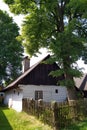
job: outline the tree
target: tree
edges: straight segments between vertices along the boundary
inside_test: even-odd
[[[7,82],[10,81],[14,79],[19,75],[21,66],[21,62],[22,58],[23,48],[21,44],[17,39],[17,36],[19,36],[19,29],[17,25],[13,20],[7,13],[0,10],[0,82],[1,84],[4,79],[6,83]]]
[[[87,51],[87,44],[86,46],[87,38],[87,0],[20,0],[4,0],[9,6],[12,12],[16,14],[26,14],[26,15],[23,26],[22,27],[22,32],[21,37],[22,35],[23,44],[27,51],[30,55],[33,55],[39,52],[39,48],[44,47],[48,48],[52,53],[52,61],[57,61],[61,68],[62,69],[49,73],[54,76],[58,76],[62,74],[66,75],[65,76],[65,80],[61,82],[68,87],[73,86],[74,86],[74,84],[73,77],[77,77],[81,76],[81,72],[79,68],[75,65],[77,60],[82,57],[86,63],[87,59],[87,55],[86,57]]]

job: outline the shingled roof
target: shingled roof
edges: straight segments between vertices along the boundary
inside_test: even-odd
[[[74,78],[75,84],[78,89],[83,91],[87,91],[87,74],[83,74],[83,76],[79,78]]]
[[[36,67],[42,62],[50,57],[50,55],[47,55],[47,56],[43,58],[38,62],[32,66],[20,76],[6,87],[1,91],[6,91],[12,88],[14,88],[14,86],[17,87],[21,80],[25,77]],[[87,91],[87,74],[84,74],[82,77],[78,78],[74,78],[75,84],[75,85],[78,89],[83,91]]]
[[[50,55],[48,55],[42,59],[38,62],[32,66],[20,76],[14,81],[11,83],[1,91],[5,91],[9,89],[15,87],[13,86],[17,86],[22,79],[27,75],[38,65],[42,62],[50,57]]]

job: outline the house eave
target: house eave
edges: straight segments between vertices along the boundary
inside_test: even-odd
[[[2,90],[3,92],[8,91],[16,87],[17,85],[18,87],[18,85],[23,78],[28,74],[38,65],[44,60],[45,60],[45,59],[50,57],[50,55],[48,55],[34,65],[32,66],[19,77],[5,88]]]

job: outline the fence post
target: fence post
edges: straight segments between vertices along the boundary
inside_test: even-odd
[[[32,97],[30,100],[29,106],[30,104],[30,111],[34,116],[35,110],[35,101]]]
[[[52,105],[53,114],[53,118],[54,130],[59,130],[58,115],[58,106],[57,102],[53,102]]]
[[[27,111],[26,109],[27,107],[26,108],[27,101],[27,100],[28,99],[24,98],[22,100],[22,109],[23,111]]]
[[[24,111],[24,99],[22,99],[22,111]]]
[[[42,113],[43,109],[43,101],[44,100],[40,99],[38,101],[38,119],[39,117]]]

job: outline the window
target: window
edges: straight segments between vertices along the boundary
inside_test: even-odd
[[[1,98],[3,95],[4,94],[1,94]]]
[[[55,89],[55,93],[58,93],[58,89]]]
[[[35,100],[42,99],[43,99],[43,91],[35,91]]]
[[[15,95],[15,91],[14,89],[14,93]]]

